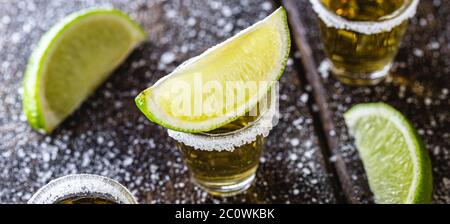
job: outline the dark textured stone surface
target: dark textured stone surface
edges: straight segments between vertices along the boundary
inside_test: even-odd
[[[356,103],[383,101],[393,106],[403,113],[410,119],[422,138],[429,152],[432,161],[434,181],[434,203],[450,203],[450,98],[449,94],[450,86],[450,5],[448,0],[437,0],[435,1],[421,1],[417,14],[411,21],[408,31],[398,55],[390,78],[385,82],[375,87],[352,87],[344,86],[331,76],[323,75],[322,80],[328,94],[327,98],[334,118],[336,129],[334,133],[327,134],[337,136],[339,140],[339,155],[346,161],[347,169],[356,185],[355,195],[362,195],[360,202],[372,202],[370,194],[363,193],[367,184],[366,176],[355,148],[347,133],[342,116],[343,112]],[[316,17],[307,0],[299,0],[297,5],[303,21],[308,28],[308,35],[318,64],[324,59]]]
[[[0,10],[0,98],[2,102],[0,109],[0,203],[23,203],[40,187],[53,178],[72,173],[93,173],[108,176],[126,185],[142,203],[231,203],[242,202],[265,203],[332,203],[336,201],[329,175],[326,171],[308,104],[309,93],[303,91],[291,59],[281,81],[281,106],[282,118],[280,124],[274,129],[269,137],[256,182],[249,191],[236,197],[221,199],[208,196],[189,181],[189,175],[172,140],[168,138],[164,129],[149,122],[136,108],[133,100],[139,91],[150,85],[183,61],[199,53],[267,15],[274,9],[270,2],[248,0],[236,1],[140,1],[78,1],[3,1]],[[72,11],[99,5],[116,7],[127,12],[140,23],[149,34],[149,41],[137,49],[119,69],[70,117],[52,135],[44,136],[31,130],[21,112],[21,83],[28,56],[40,37],[51,25]]]

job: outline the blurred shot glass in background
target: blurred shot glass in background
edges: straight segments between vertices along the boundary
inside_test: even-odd
[[[408,19],[415,15],[419,0],[310,0],[314,10],[318,17],[321,33],[326,55],[331,63],[331,70],[337,79],[346,84],[353,85],[376,85],[385,78],[388,74],[408,26]]]
[[[106,177],[92,174],[73,174],[71,175],[64,176],[51,181],[40,189],[29,199],[28,204],[137,204],[138,202],[130,191],[122,185],[116,181]]]

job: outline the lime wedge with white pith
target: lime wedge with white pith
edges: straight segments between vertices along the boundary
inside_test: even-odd
[[[281,7],[269,16],[225,41],[207,50],[201,54],[183,63],[171,73],[161,79],[152,86],[140,93],[136,98],[136,103],[139,109],[152,121],[167,128],[178,131],[195,133],[212,130],[230,122],[243,115],[256,105],[258,101],[264,97],[274,82],[278,80],[284,70],[290,49],[290,38],[285,9]],[[245,94],[238,94],[240,89],[246,89]],[[242,84],[241,88],[234,88]]]
[[[114,9],[88,9],[71,14],[56,24],[43,36],[30,57],[26,70],[24,81],[23,109],[31,126],[36,129],[49,133],[81,104],[109,75],[129,54],[135,47],[145,39],[146,35],[139,25],[122,12]]]
[[[418,203],[430,203],[432,195],[432,176],[431,163],[428,154],[415,130],[407,119],[399,112],[389,105],[382,103],[357,104],[344,114],[345,120],[351,134],[354,138],[368,178],[370,187],[374,195],[376,203],[399,203],[403,204]]]

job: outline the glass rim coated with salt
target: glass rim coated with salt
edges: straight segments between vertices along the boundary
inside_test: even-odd
[[[93,174],[71,174],[54,179],[42,187],[28,200],[28,204],[137,204],[138,202],[130,191],[125,187],[116,181],[107,177]]]
[[[387,76],[395,58],[408,25],[408,20],[415,15],[419,0],[310,0],[313,8],[319,19],[322,40],[327,58],[331,65],[331,70],[338,80],[346,84],[353,85],[373,85],[377,84]]]

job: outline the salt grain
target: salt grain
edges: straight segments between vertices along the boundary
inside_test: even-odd
[[[311,172],[308,168],[304,168],[303,167],[302,172],[307,175],[311,174]]]
[[[230,17],[232,14],[232,12],[230,8],[228,7],[230,6],[223,6],[221,11],[223,15],[223,16],[228,17]]]
[[[300,97],[300,101],[304,103],[307,103],[308,99],[309,99],[309,95],[307,93],[303,93]]]
[[[3,24],[8,25],[11,21],[10,17],[8,15],[4,15],[6,16],[3,16],[1,21]]]
[[[102,136],[98,136],[100,137],[97,137],[97,143],[99,144],[103,144],[104,142],[104,138]]]
[[[123,166],[129,166],[133,163],[133,159],[130,157],[128,157],[124,159],[123,162]]]
[[[191,17],[191,19],[190,17],[187,21],[188,26],[194,26],[196,23],[196,19]]]
[[[289,155],[289,159],[293,161],[297,160],[298,158],[298,156],[297,155],[292,153],[292,154]]]
[[[290,144],[295,147],[296,146],[298,146],[300,142],[298,138],[294,138],[290,140]]]
[[[262,2],[261,7],[262,9],[268,11],[272,9],[272,4],[269,2],[267,1],[263,3]]]
[[[233,30],[233,24],[231,23],[227,23],[223,29],[224,32],[229,32]]]
[[[440,46],[439,42],[431,42],[429,45],[429,47],[431,50],[435,50],[440,48]]]
[[[164,64],[168,64],[174,61],[175,59],[175,54],[172,52],[166,52],[162,54],[161,59],[161,63]]]
[[[417,57],[423,57],[424,56],[424,52],[420,49],[416,48],[413,50],[413,54]]]
[[[429,106],[430,105],[432,104],[432,100],[430,98],[426,97],[424,101],[425,105]]]

